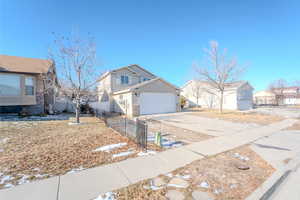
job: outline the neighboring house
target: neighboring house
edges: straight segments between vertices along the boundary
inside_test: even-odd
[[[107,72],[100,77],[98,86],[99,100],[101,102],[107,102],[110,112],[118,112],[126,114],[131,117],[148,114],[161,113],[175,112],[180,110],[179,98],[180,96],[180,90],[176,87],[139,66],[140,65],[131,65],[124,67]]]
[[[274,105],[278,104],[276,102],[276,96],[273,92],[268,90],[263,90],[265,91],[259,91],[255,93],[254,94],[254,104],[257,105]]]
[[[181,88],[182,92],[181,94],[187,99],[187,103],[189,107],[200,106],[205,108],[218,109],[220,106],[220,92],[213,87],[211,85],[209,82],[204,81],[190,80]],[[253,87],[246,81],[240,81],[236,82],[228,83],[225,88],[223,99],[223,109],[234,110],[247,110],[253,108]]]
[[[4,55],[0,55],[0,113],[4,113],[13,112],[17,113],[22,111],[31,114],[40,114],[50,110],[55,101],[55,95],[57,88],[53,86],[58,86],[55,68],[54,64],[48,60]]]
[[[278,104],[279,105],[299,105],[300,103],[300,87],[294,86],[291,87],[279,88],[272,89],[274,90],[271,90],[275,93]]]
[[[254,101],[256,105],[299,105],[300,103],[300,87],[296,87],[295,85],[295,87],[275,88],[271,89],[273,90],[265,91],[261,91],[254,94]]]

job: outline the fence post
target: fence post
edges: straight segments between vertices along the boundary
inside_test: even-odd
[[[145,147],[144,147],[146,150],[147,153],[147,138],[148,130],[148,126],[146,122],[144,122],[144,130],[145,128],[144,133],[144,141],[145,139],[144,143]]]

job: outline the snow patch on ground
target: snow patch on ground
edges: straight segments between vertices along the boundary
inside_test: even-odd
[[[70,116],[70,115],[61,114],[59,115],[52,115],[40,116],[36,116],[20,117],[16,115],[12,115],[0,116],[0,121],[40,121],[57,120],[68,120]]]
[[[0,144],[4,144],[10,139],[8,138],[4,138],[0,140]]]
[[[116,200],[115,195],[115,193],[111,192],[107,192],[105,193],[100,195],[95,199],[93,200]]]
[[[116,144],[112,144],[104,146],[97,148],[94,150],[92,151],[95,152],[101,151],[108,152],[109,152],[117,148],[120,148],[127,145],[127,143],[120,143]]]
[[[174,141],[166,139],[163,139],[162,146],[164,148],[171,148],[183,146],[183,143],[180,141]]]
[[[4,188],[7,188],[14,187],[14,185],[10,183],[8,183],[4,185]]]
[[[165,148],[172,148],[179,147],[184,145],[184,143],[180,141],[176,141],[174,140],[163,136],[162,139],[162,147]],[[152,133],[150,133],[147,138],[147,141],[150,142],[155,142],[155,135]]]
[[[176,175],[176,177],[177,177],[187,180],[191,178],[191,175],[187,174],[188,175]]]
[[[0,184],[4,184],[5,182],[10,181],[14,179],[15,178],[9,175],[5,175],[7,176],[0,177]],[[2,173],[2,175],[3,175],[3,174]]]
[[[132,151],[128,151],[126,152],[122,152],[115,154],[112,155],[112,158],[122,157],[123,156],[127,156],[132,154],[136,152]]]
[[[149,185],[151,186],[143,186],[144,189],[151,190],[155,190],[153,191],[157,190],[162,189],[165,187],[160,187],[153,185]]]
[[[145,152],[139,152],[137,155],[139,156],[143,156],[154,155],[158,152],[149,150]]]
[[[151,190],[155,190],[153,191],[161,189],[165,188],[162,186],[157,186],[155,185],[153,180],[150,181],[150,186],[146,185],[143,186],[144,189]]]
[[[182,188],[186,188],[186,186],[175,184],[169,184],[166,186],[171,187]]]
[[[21,179],[18,180],[18,185],[25,184],[23,183],[28,183],[31,181],[27,180],[30,176],[26,175],[23,175]]]
[[[173,174],[171,173],[166,174],[164,175],[170,178],[174,177],[173,176]]]
[[[206,182],[204,181],[200,183],[199,186],[203,188],[207,188],[205,189],[210,188],[210,185]]]
[[[33,175],[37,178],[41,178],[48,177],[50,175],[48,174],[36,174],[38,175]]]
[[[250,159],[248,157],[240,155],[239,153],[234,153],[233,157],[237,158],[244,161],[249,161]]]
[[[67,172],[67,174],[69,174],[81,171],[85,169],[85,167],[84,169],[81,165],[79,168],[75,168]]]

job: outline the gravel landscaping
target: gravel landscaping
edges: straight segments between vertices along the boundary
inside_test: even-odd
[[[152,151],[145,153],[141,153],[141,151],[134,142],[112,130],[106,127],[102,121],[93,117],[82,117],[80,125],[69,125],[69,120],[62,119],[58,120],[30,120],[0,121],[0,189],[6,188],[44,178],[80,171],[89,168],[101,165],[120,161],[132,157],[143,156],[150,154],[154,154],[161,149],[151,144],[147,147]]]
[[[143,200],[141,199],[151,200],[155,199],[159,200],[176,199],[180,200],[187,199],[213,199],[217,200],[232,199],[237,200],[244,199],[260,185],[276,170],[254,152],[247,146],[244,146],[239,148],[210,157],[196,161],[184,167],[167,174],[164,174],[152,179],[143,181],[118,190],[107,193],[99,196],[97,200],[106,197],[108,194],[112,199],[123,200],[127,199],[138,200]]]

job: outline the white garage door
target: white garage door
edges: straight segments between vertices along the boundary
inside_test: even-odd
[[[169,93],[141,93],[140,96],[140,114],[142,115],[146,114],[165,113],[172,112],[176,112],[176,101],[175,94]]]

